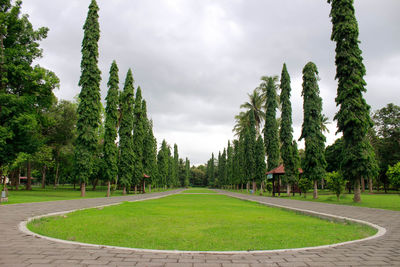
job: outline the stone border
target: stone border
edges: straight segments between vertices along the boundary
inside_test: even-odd
[[[125,201],[111,204],[96,206],[88,208],[77,209],[52,213],[31,217],[26,220],[19,223],[18,230],[25,234],[39,238],[42,238],[51,241],[67,244],[102,248],[119,249],[137,252],[158,253],[181,254],[226,254],[230,255],[251,254],[286,252],[295,252],[309,250],[324,249],[361,242],[377,238],[383,236],[386,232],[385,228],[375,224],[365,221],[351,218],[308,210],[304,209],[300,209],[282,205],[261,202],[247,199],[244,197],[227,195],[222,193],[224,195],[234,198],[258,203],[264,205],[295,211],[323,219],[332,219],[338,221],[349,221],[370,226],[378,230],[378,231],[375,235],[361,239],[354,240],[338,243],[327,245],[308,247],[287,249],[265,250],[233,251],[196,251],[174,250],[167,250],[145,249],[134,248],[114,246],[93,244],[64,240],[41,235],[30,231],[26,226],[30,221],[44,217],[66,214],[71,212],[93,208],[101,208],[120,204]],[[161,198],[179,193],[178,191],[177,193],[165,195],[143,199],[127,201],[125,202],[135,202]]]

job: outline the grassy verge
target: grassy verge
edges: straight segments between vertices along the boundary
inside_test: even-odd
[[[80,198],[80,192],[79,187],[73,190],[73,186],[68,185],[64,186],[60,186],[55,189],[51,186],[50,186],[45,189],[38,187],[33,187],[31,191],[23,190],[9,190],[8,201],[0,204],[2,205],[35,202],[39,202],[61,200],[77,199]],[[98,186],[94,192],[89,186],[87,189],[85,198],[93,198],[106,197],[106,193],[107,189],[105,186]],[[112,192],[112,196],[122,196],[122,190],[117,190]],[[166,191],[163,189],[152,189],[152,192]]]
[[[267,207],[254,202],[244,201],[222,195],[200,195],[178,194],[159,199],[140,202],[126,202],[121,205],[83,210],[60,216],[43,218],[35,220],[28,224],[29,229],[40,234],[57,238],[88,243],[150,249],[189,250],[198,250],[202,251],[213,250],[227,251],[232,250],[255,250],[293,248],[323,245],[357,239],[372,235],[376,230],[363,225],[348,223],[335,223],[281,209]]]
[[[213,194],[218,193],[214,191],[206,188],[189,188],[189,189],[182,191],[181,194],[190,193],[190,194],[193,193],[202,193]]]
[[[340,201],[337,200],[336,195],[326,190],[319,191],[319,195],[318,199],[312,199],[312,191],[308,192],[306,198],[302,195],[296,194],[296,196],[292,196],[288,197],[286,193],[281,193],[281,198],[288,198],[298,200],[320,202],[334,204],[349,205],[354,206],[374,208],[384,209],[391,210],[400,211],[400,194],[390,193],[392,194],[374,193],[362,193],[361,200],[362,198],[362,202],[358,203],[353,203],[353,194],[344,194],[340,196]],[[246,194],[250,194],[249,192],[237,190],[229,190],[229,191]],[[271,197],[272,195],[268,193],[263,193],[263,195]],[[260,191],[256,191],[256,195],[260,195]]]

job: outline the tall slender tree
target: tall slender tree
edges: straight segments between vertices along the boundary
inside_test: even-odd
[[[305,157],[303,165],[305,177],[311,180],[314,184],[313,198],[318,199],[318,181],[324,177],[326,165],[325,156],[325,143],[326,139],[322,132],[322,127],[321,129],[323,115],[322,114],[322,99],[319,95],[318,78],[318,71],[316,65],[312,62],[308,62],[303,69],[303,88],[302,95],[304,99],[303,106],[303,110],[304,114],[303,118],[302,133],[299,140],[304,139],[305,141]]]
[[[184,187],[188,187],[190,182],[190,162],[187,157],[185,163],[185,174]]]
[[[255,189],[255,153],[256,137],[257,133],[256,132],[255,121],[253,113],[250,113],[249,127],[245,129],[245,136],[244,140],[245,144],[245,162],[246,170],[245,168],[247,183],[249,184],[251,180],[253,183],[253,192]]]
[[[119,179],[119,183],[123,186],[123,194],[126,194],[126,190],[131,184],[133,170],[134,158],[132,131],[133,131],[133,115],[134,93],[133,78],[131,69],[129,69],[126,76],[124,87],[123,91],[120,98],[121,113],[121,117],[119,131],[119,146],[120,152],[118,166]]]
[[[280,100],[282,107],[282,112],[281,119],[282,117],[280,132],[281,150],[281,154],[283,161],[285,169],[285,173],[284,178],[287,184],[287,191],[290,195],[290,186],[296,179],[296,174],[297,170],[295,165],[295,161],[293,157],[293,145],[292,147],[293,139],[292,116],[292,111],[290,97],[291,94],[290,77],[287,70],[286,64],[284,64],[282,69],[281,80],[280,88],[281,88]]]
[[[342,165],[342,171],[345,178],[353,182],[354,186],[354,202],[361,202],[360,181],[361,177],[367,177],[369,174],[369,166],[374,165],[371,164],[372,156],[368,156],[372,150],[369,142],[366,136],[368,131],[372,126],[372,121],[370,117],[370,108],[363,97],[363,93],[366,92],[364,77],[366,73],[365,67],[363,63],[362,52],[359,47],[358,34],[359,36],[358,24],[355,15],[353,0],[327,0],[331,7],[330,17],[333,26],[332,31],[331,40],[336,42],[336,55],[335,59],[336,69],[336,77],[338,84],[336,103],[339,107],[339,110],[335,116],[337,123],[338,131],[343,132],[344,148],[344,155]]]
[[[103,148],[104,158],[104,175],[107,182],[107,197],[111,196],[110,195],[110,185],[111,181],[115,181],[117,177],[118,171],[117,161],[118,153],[118,148],[116,144],[118,120],[118,94],[119,86],[118,67],[115,61],[113,61],[109,72],[108,91],[106,99],[106,106],[105,129],[104,144]]]
[[[255,150],[255,178],[256,182],[262,184],[263,180],[264,182],[266,168],[265,159],[265,155],[264,142],[261,136],[261,134],[257,139]]]
[[[278,106],[277,99],[277,83],[278,77],[274,76],[272,77],[266,77],[266,113],[264,133],[264,139],[266,151],[268,168],[266,169],[271,170],[278,167],[279,161],[279,144],[278,127],[278,123],[276,117],[276,111]]]
[[[228,139],[227,154],[227,185],[231,186],[234,184],[233,175],[233,155],[233,148],[231,145],[230,141]]]
[[[175,186],[179,186],[180,184],[178,176],[179,176],[179,159],[178,148],[177,144],[174,144],[174,159],[173,163],[174,173],[174,184]]]
[[[95,0],[92,0],[89,9],[85,23],[83,27],[84,33],[82,44],[81,76],[79,82],[81,89],[79,96],[80,101],[78,107],[77,138],[75,148],[75,165],[76,173],[80,180],[81,184],[81,196],[85,197],[85,186],[91,176],[93,167],[93,155],[96,150],[98,142],[96,134],[96,131],[100,123],[100,114],[101,110],[100,99],[100,89],[101,73],[98,67],[98,43],[100,36],[100,32],[98,18],[98,13],[99,9]]]
[[[168,146],[165,140],[163,140],[159,151],[157,157],[157,162],[159,178],[159,186],[164,187],[167,185],[168,169],[169,160],[168,159]]]
[[[132,182],[135,187],[135,192],[137,187],[143,177],[144,172],[143,169],[143,149],[144,137],[145,133],[144,132],[144,121],[142,105],[142,100],[141,89],[139,85],[136,91],[134,111],[133,135],[133,144],[134,160],[133,173]]]

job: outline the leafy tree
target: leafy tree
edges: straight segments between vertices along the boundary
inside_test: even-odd
[[[45,143],[42,133],[43,127],[43,113],[56,101],[52,90],[59,86],[59,80],[54,73],[37,65],[33,67],[32,63],[43,55],[38,43],[47,36],[48,28],[42,27],[35,31],[26,14],[21,16],[22,1],[17,1],[13,4],[8,0],[0,1],[0,173],[5,165],[10,165],[20,153],[25,153],[31,156]],[[31,178],[28,174],[27,189],[31,189]]]
[[[272,77],[266,77],[266,106],[265,104],[266,113],[264,133],[264,139],[267,158],[268,169],[269,171],[279,166],[279,146],[278,127],[278,123],[276,117],[276,110],[278,106],[277,97],[277,83],[278,77],[274,76]]]
[[[215,187],[215,160],[214,155],[212,152],[212,156],[209,162],[208,167],[209,168],[208,181],[209,186]]]
[[[197,167],[193,166],[190,169],[190,175],[191,181],[190,179],[190,184],[194,186],[204,186],[207,184],[204,184],[206,174],[203,168],[205,167],[202,165],[201,165]]]
[[[227,154],[227,185],[232,185],[234,184],[233,175],[234,170],[232,169],[234,168],[233,164],[233,149],[229,140],[228,139]]]
[[[134,113],[133,136],[133,148],[134,156],[133,177],[132,182],[135,187],[136,192],[136,187],[140,182],[143,177],[144,172],[143,167],[143,152],[144,134],[145,136],[144,127],[144,123],[142,103],[142,99],[141,90],[140,85],[137,89],[136,93],[134,109]]]
[[[303,105],[304,117],[302,128],[302,133],[299,140],[304,139],[305,141],[305,156],[303,168],[304,168],[304,175],[314,183],[314,189],[313,198],[318,199],[318,180],[324,177],[326,164],[325,157],[324,158],[325,143],[326,139],[322,132],[322,99],[319,95],[318,78],[318,71],[316,66],[313,62],[309,62],[303,69],[303,88],[302,95],[304,99]]]
[[[388,177],[391,184],[397,189],[400,187],[400,162],[398,162],[398,163],[392,166],[389,166],[386,174]]]
[[[131,184],[133,169],[134,159],[135,155],[133,149],[133,140],[132,136],[133,126],[133,119],[134,88],[133,85],[134,81],[132,76],[132,72],[129,68],[126,77],[123,91],[120,98],[121,113],[121,117],[119,131],[119,147],[120,151],[119,153],[118,170],[119,182],[123,187],[123,194],[126,194],[126,190]]]
[[[46,173],[48,169],[52,167],[54,163],[53,158],[53,151],[52,147],[46,145],[42,145],[39,149],[33,156],[34,162],[39,165],[41,166],[42,182],[42,188],[45,188],[46,177]]]
[[[186,187],[186,189],[189,185],[190,179],[190,162],[187,157],[185,163],[185,174],[184,187]]]
[[[252,94],[248,94],[249,100],[250,101],[246,102],[239,107],[247,110],[245,114],[247,114],[245,116],[249,119],[245,119],[241,122],[245,123],[247,120],[250,124],[250,113],[253,113],[253,115],[255,122],[255,126],[257,134],[257,136],[260,132],[260,126],[263,121],[265,117],[265,114],[263,110],[262,111],[263,105],[263,99],[261,95],[257,89],[254,89]]]
[[[307,191],[312,187],[312,183],[311,180],[305,177],[301,177],[303,178],[300,178],[298,184],[299,188],[304,195],[304,198],[308,197],[307,196]]]
[[[239,140],[234,140],[233,143],[233,166],[232,175],[233,185],[237,185],[237,188],[241,181],[241,173],[240,156],[242,155],[239,155]]]
[[[255,150],[255,178],[256,182],[261,183],[263,182],[266,177],[265,175],[266,167],[265,160],[265,156],[264,143],[262,138],[260,134],[257,140]]]
[[[251,182],[249,181],[253,181],[253,191],[255,191],[255,168],[256,170],[255,161],[255,154],[256,136],[255,121],[253,113],[250,113],[250,123],[249,127],[245,129],[244,142],[244,146],[245,168],[247,184]]]
[[[147,118],[147,105],[145,100],[142,101],[142,106],[144,122],[144,128],[145,134],[143,142],[143,169],[144,173],[150,176],[148,183],[150,186],[156,182],[158,177],[157,160],[157,142],[154,136],[153,131],[153,125],[152,121]]]
[[[330,189],[335,192],[338,202],[340,198],[340,196],[343,192],[345,188],[345,186],[347,182],[343,177],[340,172],[334,172],[336,171],[329,173],[328,172],[326,177],[327,181],[327,184]]]
[[[159,151],[157,156],[157,160],[159,179],[159,186],[163,187],[167,186],[168,168],[169,163],[168,146],[165,140],[163,140]]]
[[[371,142],[375,150],[376,155],[379,162],[380,172],[379,171],[380,180],[384,183],[386,191],[389,180],[386,174],[389,165],[393,165],[400,161],[400,107],[390,102],[387,106],[380,109],[374,112],[373,117],[374,124],[373,133],[374,135]]]
[[[293,156],[293,139],[292,116],[292,111],[290,99],[291,90],[290,81],[290,77],[287,71],[286,64],[284,64],[282,69],[281,80],[280,88],[281,88],[280,100],[282,107],[282,112],[281,119],[282,117],[280,132],[281,151],[281,155],[284,165],[285,169],[285,173],[284,177],[288,185],[288,196],[290,193],[290,184],[296,180],[297,180],[297,174],[298,170],[296,167],[295,160]]]
[[[358,43],[358,27],[353,4],[353,0],[327,0],[331,5],[331,10],[330,15],[333,27],[332,31],[331,40],[336,42],[336,56],[335,60],[336,66],[336,78],[338,81],[338,86],[336,102],[340,107],[335,117],[337,121],[338,131],[343,132],[344,148],[342,170],[344,177],[354,183],[354,202],[361,202],[360,181],[361,177],[368,176],[370,161],[373,157],[369,154],[371,150],[369,141],[365,137],[372,124],[369,114],[369,107],[363,97],[363,93],[366,92],[364,77],[366,73]]]
[[[107,197],[111,196],[110,195],[110,185],[111,181],[115,181],[117,177],[118,171],[117,161],[118,157],[118,148],[116,144],[118,120],[118,94],[119,86],[118,67],[115,61],[113,61],[109,72],[108,91],[106,99],[107,104],[106,107],[105,130],[103,153],[104,153],[104,175],[107,182]]]
[[[342,157],[343,149],[343,138],[339,138],[331,145],[326,147],[325,152],[325,157],[327,164],[326,171],[329,172],[337,171],[337,172],[341,170],[341,165],[342,161],[341,160],[343,156]]]
[[[93,168],[93,154],[96,150],[98,141],[96,137],[96,131],[99,126],[101,109],[100,104],[100,89],[101,73],[98,67],[98,41],[100,37],[100,33],[98,19],[98,13],[99,9],[95,0],[92,0],[89,9],[85,23],[83,27],[84,33],[82,44],[81,76],[79,82],[81,89],[79,96],[80,101],[78,107],[77,138],[75,148],[75,163],[76,173],[80,179],[81,185],[81,196],[85,197],[85,186],[91,176]]]
[[[177,144],[174,144],[174,162],[173,166],[175,175],[174,176],[174,185],[176,186],[180,186],[179,177],[178,179],[179,171],[179,159],[178,148]]]

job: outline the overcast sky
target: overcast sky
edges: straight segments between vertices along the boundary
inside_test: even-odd
[[[321,95],[323,99],[323,112],[332,120],[337,109],[334,99],[336,95],[334,52],[335,44],[330,41],[331,25],[329,16],[330,6],[323,0],[121,0],[98,0],[101,32],[99,66],[102,72],[101,94],[103,102],[106,95],[109,68],[112,60],[116,60],[120,70],[120,82],[124,81],[128,68],[132,68],[136,86],[140,85],[148,106],[148,112],[154,123],[154,131],[159,144],[165,138],[169,144],[178,143],[180,158],[189,157],[192,164],[203,164],[209,159],[212,152],[216,153],[226,147],[228,139],[233,139],[234,115],[240,112],[239,106],[248,99],[247,94],[259,85],[261,75],[280,75],[283,63],[286,63],[291,77],[294,138],[299,139],[303,117],[301,91],[302,69],[307,62],[313,61],[319,69]],[[388,103],[400,104],[400,1],[396,0],[356,0],[355,5],[360,34],[361,47],[367,72],[365,79],[368,85],[365,97],[372,110],[380,109]],[[48,37],[41,44],[45,56],[37,62],[56,73],[61,81],[60,89],[54,92],[59,99],[71,100],[81,91],[78,86],[81,56],[80,52],[83,35],[82,29],[90,0],[57,1],[53,0],[24,0],[23,12],[29,14],[34,27],[46,26],[50,29]],[[330,132],[327,136],[327,144],[331,144],[336,138],[336,121],[329,125]]]

